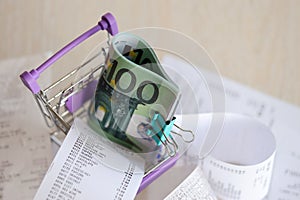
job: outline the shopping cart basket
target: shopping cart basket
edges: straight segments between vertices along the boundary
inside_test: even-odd
[[[99,79],[104,69],[104,62],[96,64],[91,67],[91,63],[98,59],[102,60],[106,58],[107,48],[102,48],[94,55],[93,55],[82,64],[53,83],[45,89],[41,89],[37,81],[40,75],[49,67],[75,47],[77,46],[93,35],[101,30],[106,30],[108,33],[108,39],[107,44],[110,45],[110,35],[114,35],[118,33],[118,29],[116,21],[112,14],[108,13],[103,15],[101,21],[96,25],[72,41],[39,66],[39,67],[28,72],[26,71],[19,76],[25,85],[34,95],[34,97],[45,119],[47,125],[52,129],[50,136],[52,141],[60,145],[64,137],[68,132],[75,117],[87,118],[88,109],[93,99],[95,90]],[[140,191],[175,164],[179,156],[176,154],[172,156],[167,156],[158,163],[146,171],[141,185],[139,191]],[[81,72],[79,78],[78,75],[79,71]],[[77,78],[75,82],[74,76]]]

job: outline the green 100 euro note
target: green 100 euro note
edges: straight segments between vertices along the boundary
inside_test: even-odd
[[[149,152],[157,150],[158,146],[149,131],[151,128],[151,120],[155,113],[159,113],[166,121],[172,118],[180,96],[179,90],[175,83],[170,79],[161,66],[155,53],[151,47],[142,39],[134,35],[127,33],[122,33],[117,35],[113,38],[105,64],[106,68],[103,74],[99,80],[96,92],[92,116],[96,119],[107,137],[115,141],[130,148],[134,147],[137,151],[144,152]]]

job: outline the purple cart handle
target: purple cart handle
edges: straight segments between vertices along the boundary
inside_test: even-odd
[[[99,21],[97,25],[93,27],[75,39],[64,47],[43,63],[37,68],[33,69],[29,72],[26,71],[21,74],[20,77],[25,86],[34,94],[37,94],[40,90],[40,88],[37,82],[37,80],[42,72],[71,50],[90,37],[100,30],[107,30],[109,34],[114,35],[118,33],[118,27],[116,21],[114,17],[111,13],[107,13],[101,17],[101,21]]]

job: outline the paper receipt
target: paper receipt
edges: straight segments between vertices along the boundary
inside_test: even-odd
[[[28,56],[19,58],[0,61],[0,85],[1,89],[0,98],[0,200],[31,200],[36,192],[43,178],[52,159],[51,151],[51,147],[48,130],[33,98],[31,93],[26,89],[19,79],[19,74],[24,70],[25,66],[37,64],[48,57],[47,54],[38,54],[40,55]],[[42,82],[46,84],[51,81],[51,72],[48,75]]]
[[[133,199],[135,196],[142,180],[144,173],[144,161],[137,157],[125,156],[126,152],[122,152],[115,150],[105,142],[101,136],[91,130],[84,122],[76,118],[69,132],[50,167],[35,197],[36,200],[43,199],[63,199],[67,200],[80,199],[113,199],[117,200],[128,199]]]
[[[272,176],[273,166],[276,148],[275,138],[269,128],[255,119],[237,114],[226,114],[221,137],[210,155],[204,159],[202,164],[204,172],[211,186],[219,198],[231,200],[262,200],[268,193]]]
[[[194,169],[194,170],[182,183],[165,198],[165,200],[179,200],[177,199],[186,200],[191,200],[195,199],[200,200],[217,200],[217,199],[212,190],[210,186],[205,178],[203,173],[199,166]]]

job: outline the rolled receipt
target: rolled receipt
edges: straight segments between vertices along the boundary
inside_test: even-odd
[[[267,195],[269,188],[272,175],[273,166],[276,149],[276,143],[273,135],[269,128],[255,119],[246,116],[235,114],[226,114],[225,117],[224,124],[220,138],[210,155],[202,161],[202,167],[208,181],[219,199],[227,200],[258,200],[263,199]]]

